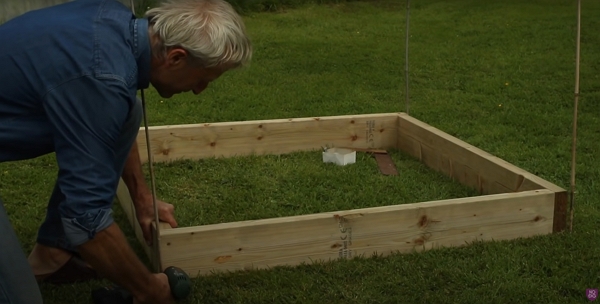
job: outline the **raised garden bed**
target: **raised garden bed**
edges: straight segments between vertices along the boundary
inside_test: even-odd
[[[154,163],[165,163],[157,166],[157,176],[171,176],[171,181],[162,179],[159,183],[161,198],[177,205],[180,228],[172,229],[162,222],[155,231],[158,246],[148,247],[141,242],[157,270],[170,266],[181,267],[193,277],[212,272],[262,268],[365,255],[423,250],[444,246],[461,246],[476,240],[498,240],[519,238],[562,231],[565,227],[567,198],[565,190],[403,113],[375,114],[151,127],[149,133]],[[325,146],[391,150],[399,168],[399,177],[378,175],[373,160],[359,154],[356,164],[336,168],[323,164],[317,153]],[[417,166],[405,171],[403,166],[415,166],[403,155],[408,155],[431,169],[430,180],[417,180],[420,194],[432,195],[431,200],[401,195],[414,191],[415,184],[405,184],[402,175],[422,170]],[[140,241],[141,236],[126,187],[121,182],[118,197]],[[372,186],[379,181],[376,198],[361,197],[361,189]],[[140,155],[147,162],[145,134],[142,128],[138,140]],[[465,187],[443,181],[435,172],[444,174]],[[362,184],[362,178],[368,178],[370,182]],[[448,192],[439,191],[444,187],[450,187]],[[465,197],[442,197],[454,194]]]

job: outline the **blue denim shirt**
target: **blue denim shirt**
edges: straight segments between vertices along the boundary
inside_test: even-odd
[[[74,246],[84,243],[113,222],[110,212],[120,174],[115,167],[115,142],[135,100],[137,89],[148,88],[151,55],[147,19],[135,19],[130,9],[115,0],[77,0],[56,6],[29,12],[0,25],[0,162],[28,159],[55,152],[59,168],[57,182],[65,198],[58,206],[67,238]]]

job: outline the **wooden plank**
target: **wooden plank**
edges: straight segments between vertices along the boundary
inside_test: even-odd
[[[397,137],[398,113],[384,113],[382,114],[373,114],[267,120],[162,126],[149,127],[151,145],[155,162],[165,162],[180,159],[197,159],[211,157],[226,157],[247,155],[280,154],[306,150],[317,150],[327,145],[337,147],[341,146],[353,148],[374,148],[383,149],[396,147]],[[137,139],[141,158],[143,163],[148,160],[144,129],[141,127]]]
[[[118,185],[116,196],[118,201],[122,207],[127,218],[129,224],[134,231],[136,239],[139,241],[140,245],[146,254],[155,270],[162,268],[160,264],[161,260],[157,249],[146,244],[141,228],[137,220],[135,208],[128,188],[121,178]],[[166,229],[172,229],[168,223],[161,222],[159,227],[162,231]],[[153,244],[160,244],[155,227],[153,227],[154,235]]]
[[[399,117],[399,129],[398,148],[419,159],[433,169],[442,172],[464,184],[472,187],[484,194],[506,193],[540,189],[548,189],[558,193],[565,190],[550,182],[545,180],[463,141],[427,124],[405,114],[401,113]]]
[[[150,259],[152,259],[152,249],[147,245],[145,241],[140,227],[137,221],[135,209],[133,202],[131,198],[130,193],[126,185],[122,179],[120,179],[118,186],[116,195],[117,199],[124,211],[127,217],[129,224],[134,231],[136,239],[139,241],[142,248]]]
[[[524,189],[540,189],[544,188],[555,192],[555,207],[554,222],[553,231],[556,233],[565,231],[567,227],[568,217],[567,211],[568,205],[568,192],[564,189],[538,176],[527,173],[528,174],[524,174],[526,178],[522,187]]]
[[[179,266],[192,277],[213,272],[268,268],[280,265],[296,265],[313,261],[346,258],[362,255],[380,254],[385,255],[395,252],[406,252],[451,246],[460,246],[476,240],[503,240],[551,233],[554,213],[554,192],[547,190],[524,191],[525,192],[474,197],[326,213],[173,229],[161,233],[161,254],[164,266]]]
[[[552,183],[537,176],[534,175],[530,176],[528,174],[526,178],[522,188],[525,189],[539,189],[543,188],[548,189],[555,192],[555,207],[554,222],[553,231],[556,233],[565,231],[567,227],[567,221],[568,213],[567,215],[568,201],[568,192],[564,189]]]
[[[398,148],[419,159],[432,168],[445,174],[466,185],[474,188],[483,194],[514,192],[542,189],[547,189],[555,192],[554,232],[560,232],[566,230],[567,220],[567,206],[568,202],[566,190],[557,185],[471,145],[405,114],[401,112],[399,120],[399,135]]]

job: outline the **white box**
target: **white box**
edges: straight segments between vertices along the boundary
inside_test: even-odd
[[[348,149],[334,148],[330,148],[323,152],[322,151],[323,159],[323,163],[334,163],[338,165],[345,166],[343,165],[351,164],[356,162],[356,152]]]

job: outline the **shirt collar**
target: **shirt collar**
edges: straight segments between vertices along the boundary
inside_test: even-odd
[[[138,68],[138,89],[145,89],[149,87],[150,81],[151,52],[151,46],[148,31],[148,20],[144,18],[137,18],[132,20],[132,34],[134,46],[134,56],[135,56]]]

